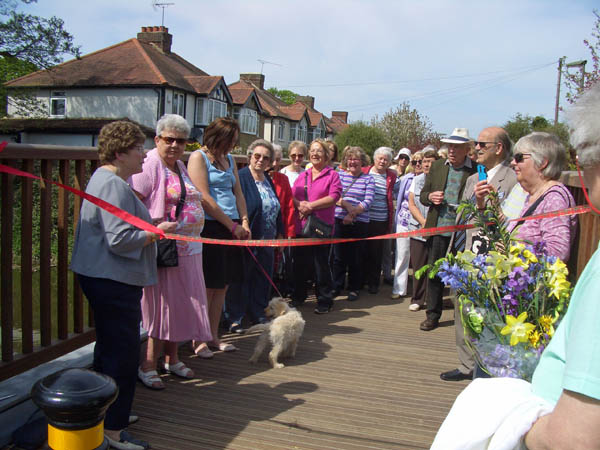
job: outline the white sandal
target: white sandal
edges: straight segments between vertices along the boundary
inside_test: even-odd
[[[167,364],[169,363],[164,363],[164,368],[167,373],[171,373],[176,375],[182,378],[189,379],[193,378],[194,374],[192,370],[188,367],[181,361],[173,365]]]
[[[141,367],[138,367],[138,377],[141,382],[147,387],[154,390],[161,390],[165,388],[165,387],[158,375],[157,371],[155,370],[144,372]],[[155,385],[155,383],[159,383],[159,386]]]

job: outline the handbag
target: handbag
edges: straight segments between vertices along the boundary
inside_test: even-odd
[[[174,267],[178,266],[178,257],[176,240],[172,239],[162,239],[157,242],[157,267]],[[177,221],[185,202],[186,192],[185,184],[177,163],[175,167],[179,177],[180,183],[181,194],[177,205],[174,220],[168,217],[170,221]]]
[[[308,216],[308,217],[302,229],[301,235],[305,238],[327,238],[331,237],[332,233],[332,225],[329,224],[320,219],[313,214]],[[308,176],[308,172],[305,178],[304,190],[306,199],[308,202],[307,182]]]

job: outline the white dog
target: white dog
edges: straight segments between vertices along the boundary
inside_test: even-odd
[[[292,308],[281,298],[273,298],[265,309],[266,316],[273,319],[272,321],[264,324],[257,324],[248,329],[247,332],[262,331],[255,348],[252,357],[248,360],[255,364],[270,340],[273,347],[269,354],[269,360],[273,368],[283,368],[285,365],[278,362],[279,356],[294,358],[299,338],[303,332],[305,322],[300,314],[296,309]]]

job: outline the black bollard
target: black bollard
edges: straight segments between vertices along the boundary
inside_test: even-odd
[[[119,390],[111,377],[85,369],[65,369],[42,379],[35,383],[31,392],[32,400],[42,409],[48,420],[48,444],[52,450],[104,450],[108,448],[108,442],[104,436],[104,417],[107,409],[116,398]]]

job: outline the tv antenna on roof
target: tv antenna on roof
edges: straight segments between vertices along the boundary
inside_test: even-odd
[[[283,65],[277,63],[271,62],[261,59],[257,59],[258,62],[261,63],[261,76],[263,72],[263,68],[265,64],[269,64],[278,66],[283,67]]]
[[[162,8],[162,21],[161,26],[164,26],[164,20],[165,8],[170,7],[168,6],[172,6],[176,3],[168,3],[160,2],[157,0],[153,0],[152,3],[152,7],[156,12],[157,8]]]

